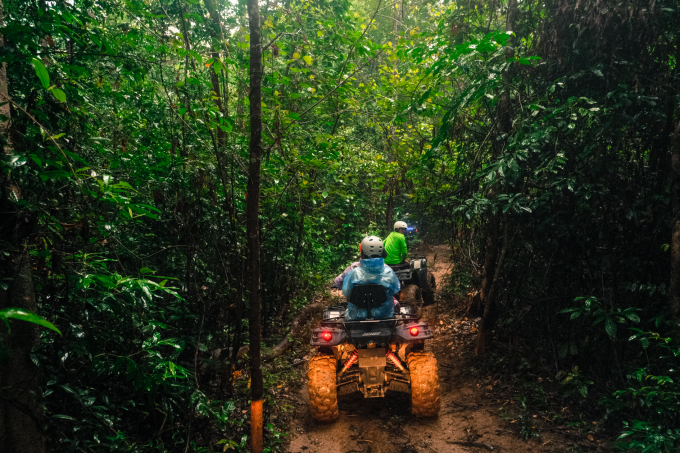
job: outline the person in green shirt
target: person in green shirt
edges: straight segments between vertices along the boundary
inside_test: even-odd
[[[407,247],[404,234],[406,233],[407,225],[404,221],[397,221],[394,225],[394,231],[390,233],[384,242],[384,248],[387,255],[385,259],[385,264],[392,265],[399,264],[405,262],[407,255]]]

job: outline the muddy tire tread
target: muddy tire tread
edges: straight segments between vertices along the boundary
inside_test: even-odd
[[[336,358],[332,355],[321,354],[314,357],[309,361],[308,379],[308,388],[310,404],[310,411],[313,418],[318,421],[327,422],[333,421],[338,418],[339,412],[337,398],[337,369]]]
[[[441,405],[437,361],[433,353],[429,352],[412,352],[407,358],[407,362],[411,378],[411,390],[412,410],[413,414],[419,417],[434,417],[438,415]]]

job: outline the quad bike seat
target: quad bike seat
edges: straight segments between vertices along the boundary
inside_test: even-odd
[[[356,284],[352,289],[352,291],[349,302],[359,308],[366,308],[366,319],[373,319],[374,317],[372,311],[381,308],[386,302],[386,296],[385,287],[378,284]]]

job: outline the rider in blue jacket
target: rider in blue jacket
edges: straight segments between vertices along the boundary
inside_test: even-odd
[[[395,308],[399,305],[395,301],[394,296],[400,289],[400,283],[394,271],[384,263],[384,248],[382,240],[375,236],[368,236],[361,243],[361,258],[359,266],[353,269],[345,276],[342,289],[345,296],[349,301],[354,284],[381,284],[385,289],[385,301],[380,308],[371,311],[374,318],[390,318],[394,316]],[[346,318],[348,320],[363,318],[367,316],[366,309],[357,307],[349,302]]]

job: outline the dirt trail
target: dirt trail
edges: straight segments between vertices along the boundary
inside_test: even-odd
[[[386,398],[364,399],[359,393],[340,397],[340,418],[335,422],[328,424],[316,422],[310,417],[306,383],[302,386],[299,404],[289,430],[291,436],[287,451],[310,453],[356,453],[467,452],[500,451],[509,452],[566,451],[565,442],[549,432],[527,442],[518,438],[508,421],[499,418],[498,409],[503,403],[489,393],[489,387],[498,383],[479,382],[463,377],[461,367],[466,359],[462,358],[471,351],[476,329],[474,322],[463,319],[454,319],[442,314],[437,305],[425,308],[423,316],[435,329],[435,339],[430,341],[426,348],[434,352],[438,360],[442,400],[441,414],[435,419],[419,419],[410,414],[410,395],[396,394]],[[439,286],[450,269],[448,246],[438,246],[425,249],[430,266],[434,263],[434,272]]]

